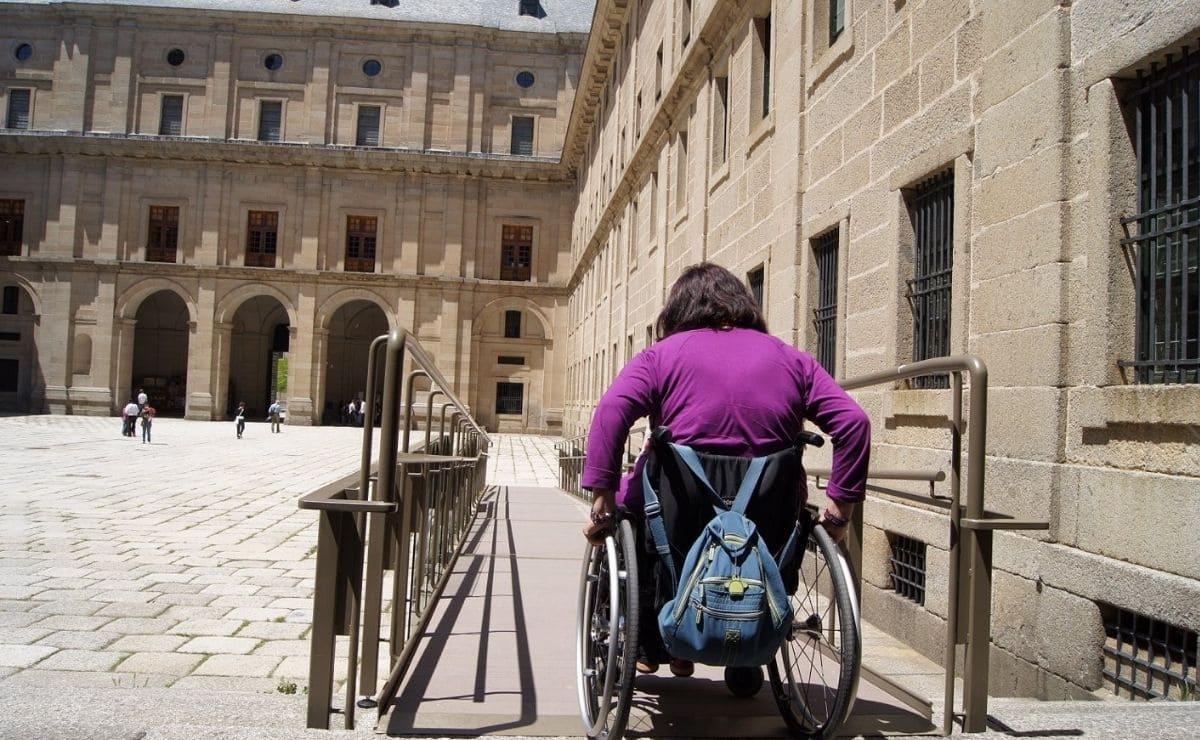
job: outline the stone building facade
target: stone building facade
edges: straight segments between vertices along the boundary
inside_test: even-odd
[[[974,353],[990,366],[986,475],[987,507],[1021,519],[1049,522],[1047,532],[997,533],[994,548],[992,692],[1061,697],[1101,689],[1120,694],[1194,694],[1200,586],[1195,533],[1200,526],[1200,362],[1197,60],[1200,22],[1194,1],[1006,0],[599,0],[563,160],[577,173],[568,300],[566,436],[585,433],[594,403],[627,359],[653,341],[652,324],[674,277],[688,264],[711,259],[744,276],[760,296],[772,332],[815,353],[837,378],[850,379],[926,357]],[[947,613],[949,529],[944,511],[874,492],[864,509],[864,616],[940,659]],[[875,421],[875,468],[948,470],[950,391],[928,382],[855,392]],[[929,487],[884,481],[880,485],[928,496]],[[1137,656],[1158,668],[1132,670]]]
[[[349,401],[362,397],[366,343],[390,327],[410,327],[466,400],[491,427],[552,431],[561,427],[562,355],[554,352],[568,275],[571,180],[559,161],[592,8],[582,0],[545,2],[533,13],[515,0],[482,0],[446,10],[351,0],[242,0],[206,3],[148,0],[144,2],[0,2],[0,106],[7,116],[0,134],[0,201],[5,230],[0,279],[13,304],[0,318],[0,405],[56,413],[112,413],[144,386],[160,412],[220,420],[242,399],[258,414],[276,397],[286,400],[290,423],[340,422]]]
[[[489,427],[583,434],[599,396],[627,359],[653,341],[653,322],[673,279],[685,265],[712,259],[748,279],[775,334],[812,352],[843,380],[935,355],[975,353],[990,366],[986,483],[988,508],[1050,525],[1047,530],[995,536],[992,692],[1063,697],[1094,691],[1177,694],[1195,675],[1200,583],[1194,532],[1200,527],[1200,302],[1198,17],[1193,0],[601,0],[485,0],[453,4],[474,13],[353,0],[226,0],[209,8],[179,0],[54,2],[0,2],[0,102],[8,126],[1,132],[0,404],[59,413],[112,413],[139,383],[191,418],[221,418],[238,399],[262,408],[273,392],[286,394],[292,423],[337,422],[342,403],[358,394],[365,343],[389,326],[410,327]],[[947,614],[949,529],[942,510],[874,492],[865,508],[864,616],[938,658]],[[950,390],[921,383],[856,392],[875,422],[875,467],[946,470]],[[1129,663],[1152,640],[1169,647],[1131,680]]]

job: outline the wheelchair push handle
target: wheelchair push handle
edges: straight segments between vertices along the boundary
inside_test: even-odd
[[[802,447],[806,445],[816,448],[822,447],[825,443],[825,438],[814,432],[802,430],[796,438],[795,443],[798,448]]]

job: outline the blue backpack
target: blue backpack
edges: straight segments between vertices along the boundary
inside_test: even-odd
[[[767,458],[753,458],[729,509],[704,473],[698,455],[689,447],[670,443],[670,448],[712,498],[714,515],[689,550],[682,568],[677,572],[667,539],[660,503],[647,472],[642,473],[647,524],[656,548],[670,575],[675,596],[660,609],[657,622],[666,648],[672,656],[712,666],[760,666],[770,662],[792,624],[793,612],[777,563],[790,561],[798,536],[795,528],[776,558],[769,551],[754,523],[744,515],[761,477]]]

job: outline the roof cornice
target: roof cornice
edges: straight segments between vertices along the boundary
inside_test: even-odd
[[[0,154],[114,157],[132,159],[176,160],[271,166],[318,167],[384,173],[412,173],[554,183],[563,183],[573,179],[569,171],[554,159],[478,153],[439,152],[294,143],[269,143],[247,140],[225,140],[137,135],[32,131],[0,132]]]

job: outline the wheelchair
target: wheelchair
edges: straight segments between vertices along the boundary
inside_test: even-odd
[[[806,518],[806,541],[795,549],[800,562],[798,583],[791,597],[794,620],[772,661],[766,667],[773,698],[791,735],[798,738],[826,738],[834,736],[850,713],[856,696],[861,656],[859,611],[852,573],[847,559],[809,510],[798,507],[797,516]],[[614,528],[601,545],[588,545],[583,564],[578,603],[577,640],[577,687],[581,718],[587,738],[594,740],[614,740],[624,736],[632,703],[641,621],[652,621],[646,628],[657,629],[642,602],[648,596],[640,581],[649,572],[643,560],[658,556],[644,546],[637,516],[621,508]],[[726,667],[725,685],[737,697],[752,697],[764,683],[761,668]],[[825,440],[807,431],[796,444],[795,472],[803,476],[798,454],[804,444],[819,446]],[[715,456],[699,455],[706,465]],[[747,513],[757,523],[766,518]]]

